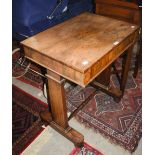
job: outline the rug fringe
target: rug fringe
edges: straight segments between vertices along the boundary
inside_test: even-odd
[[[136,136],[139,137],[139,138],[132,139],[135,141],[134,146],[136,146],[131,148],[126,145],[125,145],[122,143],[118,141],[117,141],[113,138],[107,134],[106,133],[102,133],[101,131],[97,129],[93,126],[91,125],[86,121],[81,118],[79,118],[81,117],[76,115],[75,118],[78,122],[83,124],[85,128],[90,129],[92,129],[95,133],[99,133],[100,134],[105,138],[107,139],[109,143],[114,144],[118,146],[122,146],[122,148],[126,149],[124,150],[131,152],[129,153],[133,153],[136,149],[138,145],[138,141],[140,140],[141,136],[140,134],[140,136],[136,135],[135,138]]]

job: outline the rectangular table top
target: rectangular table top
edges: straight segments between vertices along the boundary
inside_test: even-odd
[[[113,61],[129,47],[136,39],[138,32],[139,27],[135,25],[125,22],[102,16],[89,13],[84,13],[53,27],[48,29],[33,36],[21,42],[24,47],[26,57],[45,67],[50,70],[54,71],[63,77],[68,79],[82,86],[85,86],[91,81]]]

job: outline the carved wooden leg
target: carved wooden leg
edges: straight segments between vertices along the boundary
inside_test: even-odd
[[[58,132],[71,141],[77,146],[81,147],[83,144],[84,139],[83,135],[78,132],[69,126],[68,122],[67,113],[67,109],[65,100],[64,81],[59,75],[53,72],[49,71],[47,71],[48,83],[49,106],[50,105],[49,111],[45,111],[40,113],[40,117],[45,121],[49,123],[49,125],[53,128]]]
[[[130,46],[126,52],[126,55],[124,61],[122,69],[121,81],[120,88],[122,92],[122,96],[123,96],[126,84],[128,76],[128,74],[130,66],[132,54],[133,48],[133,46],[131,46],[131,48]]]

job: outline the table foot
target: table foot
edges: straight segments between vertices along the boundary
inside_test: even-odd
[[[48,111],[44,111],[40,113],[40,115],[41,119],[54,129],[69,140],[74,143],[75,146],[79,147],[83,147],[84,140],[84,136],[71,127],[69,126],[66,128],[64,128],[62,127],[52,120],[52,116],[50,112]]]
[[[50,112],[46,111],[42,111],[41,113],[40,111],[40,117],[42,121],[48,123],[52,121],[52,117]]]

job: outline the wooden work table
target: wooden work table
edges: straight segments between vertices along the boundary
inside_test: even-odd
[[[139,27],[135,25],[125,22],[106,17],[93,14],[89,13],[84,13],[71,19],[46,30],[25,40],[21,42],[23,45],[26,57],[47,69],[48,86],[49,106],[49,111],[41,113],[41,117],[44,121],[48,122],[51,126],[64,136],[73,142],[76,146],[82,146],[84,138],[82,134],[79,133],[69,126],[68,123],[67,111],[65,99],[64,84],[64,78],[84,87],[90,83],[94,82],[94,79],[103,74],[102,73],[106,68],[122,54],[126,51],[127,55],[123,73],[122,88],[117,95],[122,96],[124,89],[127,77],[130,62],[132,47],[137,38],[139,34]],[[109,90],[110,95],[116,91]],[[98,80],[95,84],[99,86]]]

